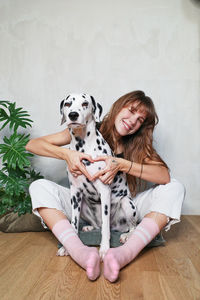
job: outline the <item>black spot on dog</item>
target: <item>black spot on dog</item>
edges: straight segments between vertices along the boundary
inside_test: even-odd
[[[114,194],[118,192],[117,190],[112,190],[112,194],[113,192]]]
[[[119,181],[119,183],[121,183],[123,179],[122,180],[122,176]]]
[[[84,94],[81,96],[85,99],[86,98]]]
[[[95,195],[97,194],[91,191],[86,188],[87,193],[91,195]]]
[[[77,230],[77,217],[75,217],[75,221],[74,225]]]
[[[99,117],[101,117],[102,111],[103,111],[102,106],[98,103],[97,102],[97,106],[99,109]]]
[[[121,218],[123,219],[120,219],[119,223],[120,221],[120,225],[123,225],[127,223],[126,219],[125,218]]]
[[[93,96],[90,96],[92,101],[93,108],[93,112],[95,115],[96,107],[96,103]]]
[[[102,147],[100,146],[97,147],[99,148],[97,149],[102,150]]]
[[[123,190],[120,190],[116,196],[123,196]]]
[[[66,98],[66,101],[70,96],[69,94]]]
[[[74,195],[72,199],[73,203],[73,208],[76,209],[78,208],[78,202],[75,196]]]
[[[94,206],[91,207],[94,213],[95,213],[97,209],[96,206],[92,205]]]
[[[135,210],[135,207],[132,201],[129,201],[130,204],[132,209]]]
[[[75,146],[77,151],[79,151],[79,145],[77,143]]]
[[[93,203],[94,202],[94,198],[89,196],[90,197],[87,197],[88,200]]]
[[[104,211],[105,215],[108,215],[108,206],[106,204],[104,208],[106,209]]]
[[[103,153],[107,154],[107,150],[105,149],[103,149]]]
[[[77,142],[76,146],[75,144],[76,149],[78,148],[79,149],[82,148],[85,143],[86,142],[79,137],[75,137],[75,139]],[[77,152],[78,151],[80,150],[77,150]]]
[[[99,136],[100,136],[99,132],[96,128],[96,135]]]
[[[85,166],[90,166],[91,164],[91,162],[85,159],[83,160],[82,161]]]
[[[124,190],[124,196],[123,194],[124,197],[127,196],[128,193],[127,190]]]
[[[113,182],[116,183],[118,179],[118,173],[114,178]]]
[[[88,137],[90,135],[90,131],[88,131],[87,134]]]
[[[96,141],[99,146],[100,144],[100,140],[98,138]]]

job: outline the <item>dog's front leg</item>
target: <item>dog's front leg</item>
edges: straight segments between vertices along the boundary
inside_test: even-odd
[[[82,196],[80,192],[72,185],[70,189],[71,195],[72,213],[71,224],[73,227],[76,233],[78,234],[79,225],[80,213],[81,208]],[[57,256],[67,256],[68,254],[67,250],[66,250],[63,245],[57,252]]]
[[[71,224],[75,230],[76,233],[78,234],[79,225],[80,215],[82,199],[82,195],[75,187],[74,189],[72,185],[71,188],[71,197],[72,211],[72,215]]]
[[[109,186],[104,184],[99,180],[98,179],[99,192],[100,190],[101,197],[102,217],[101,239],[101,241],[99,253],[102,261],[107,251],[109,250],[110,246],[110,207],[111,191]]]

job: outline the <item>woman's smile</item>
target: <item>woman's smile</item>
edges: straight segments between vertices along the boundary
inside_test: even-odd
[[[131,128],[124,119],[123,121],[122,119],[122,122],[124,126],[128,131],[132,129]]]

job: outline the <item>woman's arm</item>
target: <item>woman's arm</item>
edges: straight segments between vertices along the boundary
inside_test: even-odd
[[[147,160],[142,164],[137,163],[133,162],[133,163],[127,160],[119,158],[118,162],[120,166],[120,170],[129,174],[135,176],[144,180],[158,184],[164,184],[169,183],[170,179],[170,176],[167,168],[160,163],[155,161]]]
[[[65,160],[67,163],[69,171],[76,177],[83,174],[90,180],[93,180],[92,176],[88,173],[82,161],[84,159],[86,159],[93,163],[94,161],[90,155],[65,148],[61,147],[70,143],[71,139],[70,134],[68,129],[66,129],[57,133],[33,139],[28,142],[26,146],[26,150],[35,154],[42,156],[50,157]]]
[[[64,148],[60,147],[69,144],[71,139],[70,136],[68,129],[66,129],[62,131],[57,133],[45,136],[33,139],[32,139],[28,142],[26,146],[26,150],[33,153],[41,156],[45,156],[59,159],[63,159],[66,160],[66,156],[68,152],[69,149]]]
[[[138,163],[132,162],[122,158],[113,157],[109,156],[103,156],[98,158],[94,160],[97,161],[103,160],[107,163],[105,169],[95,174],[95,179],[99,177],[105,184],[110,184],[113,180],[115,176],[118,171],[122,171],[129,174],[133,176],[135,176],[144,180],[158,184],[165,184],[169,182],[170,180],[170,176],[167,168],[161,165],[160,163],[153,161],[147,160],[143,165]]]

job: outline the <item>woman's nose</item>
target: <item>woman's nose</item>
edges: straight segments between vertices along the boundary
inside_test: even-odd
[[[130,120],[132,125],[135,125],[137,121],[137,116],[135,114],[131,116]]]

